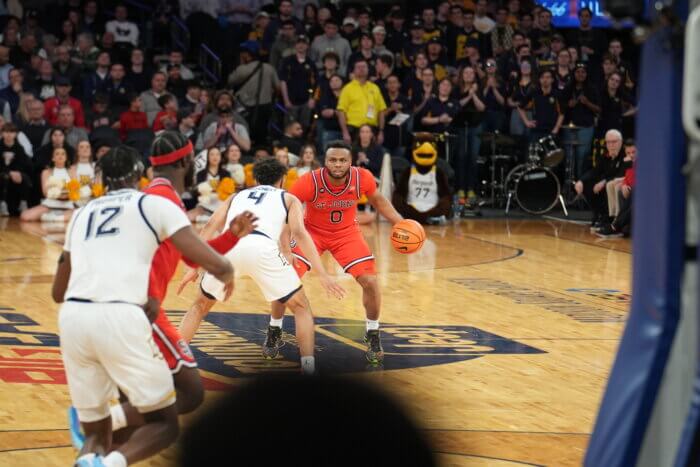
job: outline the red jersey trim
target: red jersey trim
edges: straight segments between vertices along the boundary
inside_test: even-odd
[[[311,202],[313,203],[317,200],[318,196],[318,183],[316,179],[316,171],[312,171],[311,173],[312,179],[314,186],[314,196]]]
[[[319,175],[322,183],[327,192],[332,195],[337,197],[345,193],[349,188],[352,184],[352,177],[354,172],[358,179],[359,177],[356,170],[353,166],[350,169],[347,183],[343,190],[338,193],[335,193],[330,190],[326,183],[324,173],[325,167],[320,169]]]

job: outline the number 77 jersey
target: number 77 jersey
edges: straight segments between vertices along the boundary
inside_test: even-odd
[[[335,233],[345,230],[359,230],[357,219],[357,202],[365,195],[373,195],[377,189],[376,182],[371,172],[364,168],[350,167],[347,183],[342,186],[335,186],[331,185],[327,169],[322,168],[309,172],[301,177],[290,190],[300,201],[306,203],[305,218],[305,227],[330,233]]]

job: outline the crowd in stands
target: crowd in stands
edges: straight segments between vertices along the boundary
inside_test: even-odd
[[[147,15],[131,19],[137,6],[91,0],[37,1],[0,3],[0,126],[2,130],[0,173],[0,215],[20,215],[25,220],[60,220],[75,206],[100,192],[86,168],[112,146],[129,143],[147,155],[153,135],[164,130],[179,130],[191,140],[198,155],[198,171],[188,203],[193,221],[216,206],[215,192],[221,195],[251,183],[249,163],[257,158],[273,156],[285,160],[299,174],[318,166],[325,142],[340,138],[355,146],[355,160],[379,178],[384,156],[409,159],[413,132],[447,133],[452,141],[449,155],[442,147],[440,157],[449,160],[451,187],[460,203],[475,202],[479,186],[478,158],[487,152],[481,143],[484,133],[510,135],[515,142],[509,150],[524,162],[528,143],[551,134],[565,147],[567,138],[579,141],[570,148],[574,162],[575,187],[594,212],[594,228],[624,232],[617,219],[630,208],[624,201],[630,198],[633,177],[622,180],[631,164],[621,142],[634,136],[637,82],[637,52],[625,31],[593,28],[591,10],[580,8],[578,28],[555,29],[550,11],[527,0],[458,0],[391,4],[249,0],[245,2],[156,1]],[[214,79],[196,64],[196,40],[220,52],[224,70]],[[175,17],[189,25],[193,44],[186,50],[179,49],[169,27]],[[217,185],[223,178],[233,182],[222,192]],[[608,198],[606,183],[615,181],[616,190]],[[626,163],[610,163],[621,154]],[[78,176],[78,187],[66,188]],[[612,134],[620,147],[607,141]]]

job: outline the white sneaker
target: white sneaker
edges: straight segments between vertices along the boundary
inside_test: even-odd
[[[9,212],[7,204],[5,201],[0,201],[0,217],[7,217],[9,216]]]
[[[21,200],[19,206],[19,211],[20,213],[28,209],[28,205],[26,200]]]

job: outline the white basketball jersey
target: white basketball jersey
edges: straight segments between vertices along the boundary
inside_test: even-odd
[[[250,211],[255,214],[258,219],[256,231],[260,232],[276,242],[278,241],[283,228],[287,222],[288,208],[284,201],[284,197],[285,191],[268,185],[255,186],[257,187],[244,190],[237,194],[233,199],[229,208],[225,225],[229,225],[232,219],[239,214],[245,211]]]
[[[437,205],[439,200],[438,193],[438,188],[435,165],[429,172],[422,174],[412,165],[408,186],[408,193],[407,200],[408,204],[414,207],[418,212],[425,212],[431,209]]]
[[[151,261],[160,243],[181,229],[191,225],[184,212],[173,202],[162,197],[147,195],[132,189],[116,190],[92,201],[74,213],[66,231],[65,251],[71,254],[71,274],[65,297],[69,299],[96,302],[122,302],[140,305],[146,303]]]

